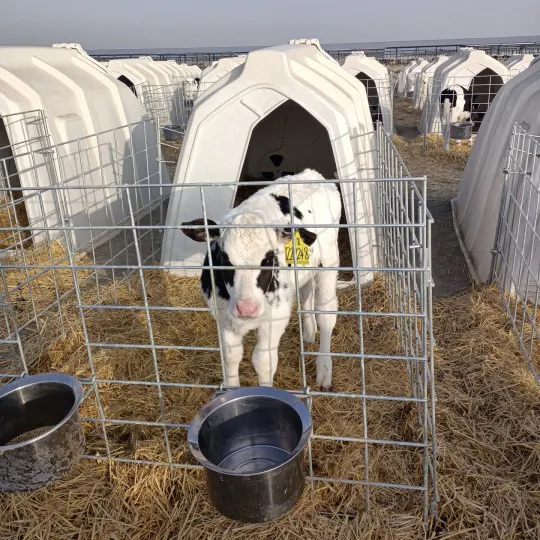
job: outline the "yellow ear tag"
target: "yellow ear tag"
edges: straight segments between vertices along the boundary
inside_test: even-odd
[[[309,265],[309,246],[305,243],[301,237],[300,233],[297,230],[295,233],[296,255],[296,261],[298,265]],[[293,247],[293,243],[292,238],[285,246],[285,257],[287,265],[294,265]]]

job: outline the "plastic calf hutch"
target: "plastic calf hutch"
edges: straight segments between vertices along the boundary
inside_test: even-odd
[[[433,81],[430,94],[425,103],[420,123],[420,129],[423,134],[443,132],[441,104],[444,94],[448,92],[453,95],[457,90],[467,96],[465,110],[470,111],[471,119],[475,124],[474,130],[477,131],[489,106],[500,89],[509,79],[508,69],[502,64],[482,51],[470,49],[463,49],[438,66],[433,75]]]
[[[517,54],[512,56],[503,64],[508,68],[510,76],[513,77],[517,75],[530,66],[534,59],[534,54]]]
[[[295,174],[310,166],[327,178],[373,178],[376,146],[369,106],[364,86],[316,45],[292,44],[256,51],[249,54],[245,63],[224,77],[197,100],[185,137],[176,173],[175,184],[192,183],[239,182],[252,179],[272,180],[287,174]],[[162,263],[174,267],[202,263],[205,249],[200,244],[189,239],[178,230],[170,229],[165,232]],[[200,191],[193,189],[175,189],[171,198],[167,220],[172,225],[202,216]],[[351,184],[342,186],[346,215],[354,223],[353,211],[368,221],[373,218],[371,190],[367,184],[354,192]],[[233,206],[236,189],[230,185],[223,187],[216,186],[205,190],[207,215],[217,221]],[[350,239],[354,263],[370,268],[375,254],[375,242],[369,230],[350,229]],[[173,270],[180,273],[197,274],[197,270]],[[362,279],[371,280],[371,272],[364,272]]]
[[[416,86],[416,82],[421,73],[422,69],[428,65],[428,61],[423,59],[414,66],[407,72],[407,81],[405,95],[409,97],[413,97],[413,94]]]
[[[431,92],[431,88],[433,80],[433,75],[436,69],[442,64],[448,60],[448,56],[439,56],[423,67],[416,79],[415,88],[413,98],[413,105],[415,109],[422,110],[423,107],[428,96]]]
[[[215,62],[205,70],[202,73],[199,88],[199,95],[206,91],[222,78],[237,67],[245,62],[246,58],[245,56],[236,56],[238,57],[224,58]]]
[[[78,249],[92,241],[95,245],[105,241],[109,237],[106,227],[126,219],[126,199],[106,191],[105,186],[129,184],[142,186],[167,175],[157,160],[156,133],[142,105],[125,85],[109,75],[102,65],[73,47],[36,48],[32,47],[6,47],[0,49],[0,151],[4,166],[2,184],[11,188],[20,187],[19,202],[5,201],[35,229],[32,234],[35,241],[44,239],[41,227],[48,227],[50,236],[60,236],[62,232],[52,227],[66,220],[81,228],[73,230],[73,246]],[[143,188],[134,190],[134,213],[149,212],[152,206],[164,194],[162,189]],[[73,186],[65,191],[63,200],[59,201],[48,187],[56,185]],[[91,224],[104,226],[99,236],[91,237],[89,230],[83,228]]]
[[[378,121],[383,123],[384,128],[389,134],[393,134],[393,118],[392,87],[389,75],[388,69],[374,58],[368,57],[362,52],[353,52],[351,55],[347,56],[342,66],[347,71],[363,83],[366,89],[369,104],[372,118],[374,122]]]
[[[540,133],[540,120],[538,113],[540,106],[540,63],[537,63],[514,78],[502,88],[489,110],[479,131],[464,172],[457,197],[453,201],[456,222],[472,275],[478,283],[489,281],[493,256],[492,252],[495,241],[501,201],[501,196],[505,183],[509,147],[514,123],[523,124],[530,133]],[[529,218],[535,224],[538,210],[532,203]],[[538,258],[537,251],[531,257]],[[529,197],[523,203],[528,203]]]

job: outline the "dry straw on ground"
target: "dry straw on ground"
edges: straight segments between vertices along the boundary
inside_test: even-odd
[[[408,539],[423,537],[533,539],[540,535],[539,457],[540,391],[526,369],[500,306],[497,292],[483,288],[437,301],[434,308],[438,405],[440,522],[424,531],[421,521],[421,498],[409,493],[373,489],[371,513],[364,512],[364,489],[347,485],[319,484],[307,489],[298,507],[278,522],[261,526],[234,524],[216,514],[206,499],[202,475],[195,471],[170,470],[164,466],[109,465],[86,460],[66,479],[49,488],[32,493],[0,496],[0,537],[14,539],[114,538],[119,539],[176,538],[197,539],[220,538],[385,538]],[[65,337],[43,346],[36,355],[36,370],[52,369],[84,376],[89,373],[80,322],[74,303],[66,302],[63,315],[71,328]],[[152,315],[157,343],[214,344],[215,328],[208,314],[166,313]],[[144,387],[123,388],[107,383],[100,391],[108,415],[115,418],[163,419],[155,393]],[[111,312],[104,323],[103,313],[94,310],[85,317],[92,340],[138,343],[146,341],[148,328],[142,311]],[[150,381],[154,377],[151,358],[145,350],[101,349],[93,354],[99,377]],[[114,455],[144,459],[165,458],[162,432],[154,427],[108,426],[108,435]],[[175,350],[158,355],[162,380],[220,382],[219,364],[213,352],[192,357]],[[335,398],[314,400],[314,421],[318,434],[361,434],[361,403]],[[383,405],[370,408],[368,423],[371,436],[415,441],[420,435],[412,407]],[[314,447],[316,473],[354,478],[364,473],[361,445],[325,442]],[[370,475],[375,480],[410,483],[418,482],[421,471],[420,455],[410,452],[370,449]],[[152,305],[202,305],[195,280],[166,276],[153,270],[145,276]],[[165,420],[188,423],[194,410],[210,397],[210,391],[174,389],[165,393]],[[402,392],[406,379],[405,366],[390,362],[369,362],[367,368],[367,380],[372,392]],[[297,324],[294,320],[284,339],[277,382],[280,387],[299,388]],[[375,317],[365,328],[366,348],[373,352],[391,352],[396,334],[386,319]],[[114,305],[143,304],[135,278],[129,283],[114,288],[104,282],[99,291]],[[342,316],[335,332],[334,350],[354,352],[357,342],[355,316]],[[360,384],[356,362],[336,361],[335,387],[349,390]],[[364,291],[364,307],[377,312],[385,308],[386,297],[381,279]],[[103,453],[103,443],[98,425],[87,423],[88,452]],[[170,433],[174,459],[189,460],[183,431]],[[341,291],[341,309],[352,309],[357,301],[353,289]],[[243,383],[255,384],[255,374],[247,361],[242,368]],[[82,415],[95,416],[95,401],[90,397],[83,406]],[[91,301],[95,285],[84,288],[83,294]],[[308,364],[308,378],[311,384],[314,376],[313,361]]]
[[[424,138],[420,135],[418,128],[421,112],[414,109],[409,99],[397,98],[394,102],[394,116],[397,134],[393,139],[397,149],[407,165],[410,172],[413,176],[428,176],[428,199],[451,199],[455,194],[455,190],[461,179],[471,148],[466,144],[459,145],[452,141],[450,151],[446,152],[443,147],[442,137],[436,134],[428,135],[424,146]]]

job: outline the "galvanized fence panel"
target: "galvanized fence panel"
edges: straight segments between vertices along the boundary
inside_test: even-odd
[[[540,298],[540,238],[539,234],[540,198],[540,136],[535,136],[529,133],[526,126],[515,124],[512,132],[501,202],[499,222],[494,253],[492,279],[501,292],[501,297],[522,351],[536,380],[540,383],[539,362],[539,348],[540,326],[538,322],[538,305]]]
[[[204,208],[215,187],[238,184],[229,180],[204,184],[170,183],[161,166],[142,183],[85,181],[95,171],[84,157],[87,148],[79,140],[69,144],[79,158],[79,167],[68,171],[62,166],[62,147],[48,146],[48,156],[59,176],[55,182],[25,185],[21,195],[10,180],[10,172],[18,162],[16,155],[3,157],[0,164],[8,177],[1,189],[5,201],[0,208],[3,225],[0,342],[2,349],[1,376],[4,381],[44,370],[66,371],[78,377],[86,387],[82,408],[88,443],[88,458],[140,464],[164,464],[172,467],[197,468],[186,447],[186,428],[200,406],[224,386],[225,363],[220,329],[200,295],[198,279],[171,276],[172,265],[161,264],[161,244],[165,228],[181,228],[181,224],[165,224],[168,195],[171,190],[197,190]],[[340,290],[332,352],[336,376],[333,389],[323,390],[315,386],[314,365],[319,353],[302,340],[306,315],[326,313],[301,305],[299,292],[284,345],[292,357],[280,359],[275,383],[306,400],[312,412],[315,430],[308,449],[308,479],[362,486],[364,507],[379,504],[379,493],[398,492],[423,497],[426,518],[436,507],[436,447],[431,312],[430,216],[426,206],[426,178],[411,178],[388,135],[379,126],[373,136],[377,142],[376,179],[335,179],[322,182],[372,191],[376,202],[375,217],[370,223],[357,219],[337,227],[372,231],[379,257],[370,267],[344,266],[336,270],[356,274],[373,271],[374,283]],[[155,160],[162,162],[161,146],[154,137],[137,158],[132,148],[109,156],[99,167],[126,170],[137,159],[148,160],[146,170],[152,171]],[[107,195],[99,200],[113,201],[107,211],[110,221],[103,225],[89,218],[82,224],[71,211],[70,201],[76,196],[91,217],[99,190]],[[27,223],[22,218],[27,200],[37,200],[36,208],[45,207],[44,198],[51,202],[56,219]],[[297,273],[301,269],[318,273],[336,269],[293,265],[274,270]],[[229,268],[208,264],[212,276]],[[279,179],[289,185],[291,197],[295,180]],[[241,370],[242,379],[253,380],[249,371]],[[268,223],[260,228],[273,229],[284,224]],[[246,182],[246,185],[263,186],[270,182]],[[329,453],[340,463],[339,467],[328,460]],[[83,231],[87,242],[77,241]],[[336,227],[321,223],[314,228]]]

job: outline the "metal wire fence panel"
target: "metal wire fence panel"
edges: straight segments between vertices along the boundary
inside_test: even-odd
[[[216,304],[216,284],[224,272],[269,271],[258,261],[234,265],[210,257],[202,267],[210,272],[213,302],[205,303],[198,278],[175,276],[161,261],[161,242],[165,228],[189,229],[189,225],[166,223],[167,195],[171,189],[194,190],[200,196],[203,210],[217,187],[238,184],[229,180],[205,184],[171,183],[158,176],[143,187],[123,181],[85,184],[90,165],[83,160],[85,149],[77,144],[82,166],[73,172],[59,166],[63,153],[54,146],[50,155],[60,180],[47,186],[25,185],[23,201],[9,185],[2,188],[7,212],[32,197],[52,199],[58,218],[52,225],[42,217],[33,225],[9,219],[1,232],[11,237],[2,269],[0,343],[2,347],[2,377],[6,379],[43,371],[63,371],[76,375],[85,385],[85,399],[81,410],[86,426],[88,457],[131,463],[153,463],[188,468],[197,468],[186,446],[186,428],[199,408],[224,386],[228,343]],[[435,429],[431,319],[430,219],[425,203],[426,178],[411,178],[387,134],[379,126],[373,136],[377,141],[377,178],[318,180],[319,185],[331,184],[371,192],[376,204],[375,218],[368,222],[360,217],[337,223],[315,223],[308,226],[314,232],[331,228],[372,230],[379,256],[370,268],[348,265],[328,267],[301,265],[295,259],[288,265],[272,265],[272,277],[291,284],[294,303],[289,323],[280,341],[274,384],[307,400],[315,428],[306,454],[309,480],[360,485],[364,506],[384,504],[386,492],[422,497],[426,515],[436,502]],[[375,275],[371,283],[336,290],[337,309],[309,301],[298,287],[300,273],[307,272],[317,281],[324,273],[339,271],[359,274],[368,271]],[[317,386],[315,368],[322,350],[311,343],[312,320],[331,315],[337,320],[332,339],[333,386],[326,390]],[[76,221],[68,203],[75,192],[91,216],[96,193],[102,190],[108,200],[122,202],[109,222]],[[275,234],[284,222],[220,225],[221,234],[228,229],[260,229],[257,235]],[[240,367],[240,383],[254,385],[259,380],[246,360]],[[288,188],[290,207],[294,209],[297,183],[292,177],[277,180]],[[158,142],[149,140],[145,156],[149,163],[162,157],[153,154]],[[244,341],[244,356],[250,356],[257,348],[249,334]],[[129,152],[117,156],[113,163],[119,167],[134,158]],[[143,200],[144,190],[155,190],[163,196]],[[245,182],[252,187],[276,186],[270,182]],[[89,240],[85,244],[73,241],[83,232]],[[39,233],[41,239],[29,245],[24,240]],[[341,260],[350,244],[339,244]],[[295,229],[295,217],[290,214],[289,228]],[[94,242],[107,230],[106,242]]]
[[[540,137],[531,135],[523,125],[514,124],[512,133],[502,198],[498,232],[494,251],[493,280],[502,293],[502,299],[523,353],[536,380],[540,383],[539,365],[538,360],[540,329],[538,322],[538,308],[540,289],[539,225],[540,205]]]
[[[379,79],[374,79],[368,76],[363,73],[359,73],[356,77],[365,87],[371,116],[374,123],[379,122],[383,124],[391,135],[393,131],[393,85],[390,77]]]
[[[196,95],[196,89],[191,88],[192,82],[182,81],[178,83],[170,85],[154,85],[146,84],[141,89],[141,99],[146,109],[157,125],[164,126],[168,126],[176,130],[183,132],[187,125],[193,106],[193,102]]]
[[[117,228],[134,223],[153,223],[164,219],[163,202],[169,195],[168,175],[160,162],[161,149],[157,145],[156,131],[150,121],[133,124],[52,146],[44,115],[38,112],[2,117],[13,145],[3,147],[0,168],[3,172],[3,184],[0,195],[0,256],[3,267],[2,277],[4,320],[0,342],[6,346],[0,372],[8,375],[28,371],[27,356],[35,362],[33,353],[66,331],[65,308],[75,299],[76,285],[92,283],[100,296],[100,274],[96,269],[75,270],[69,266],[84,252],[95,264],[106,265],[108,259],[98,259],[108,253],[126,260],[133,257],[134,243],[125,233],[121,239]],[[152,230],[138,239],[139,243],[148,245]],[[38,125],[42,136],[38,140],[31,131]],[[130,198],[120,187],[130,185]],[[29,132],[11,128],[23,126],[31,128]]]

